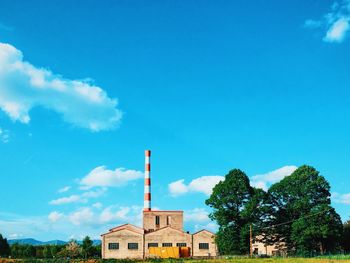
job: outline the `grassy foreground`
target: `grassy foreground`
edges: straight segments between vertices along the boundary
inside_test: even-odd
[[[26,259],[22,260],[18,259],[0,259],[0,263],[139,263],[143,262],[148,263],[338,263],[350,263],[349,257],[344,257],[344,259],[338,257],[336,258],[263,258],[257,258],[253,259],[245,258],[238,258],[216,259],[194,260],[191,259],[187,260],[177,260],[173,259],[155,260],[140,261],[128,260],[97,260],[93,259],[87,260],[66,260],[58,259],[54,260],[32,259]]]

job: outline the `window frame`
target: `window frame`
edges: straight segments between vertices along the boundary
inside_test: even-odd
[[[171,224],[171,217],[169,214],[166,219],[167,226],[170,226]]]
[[[179,247],[187,247],[187,243],[176,243],[176,246]]]
[[[204,250],[209,250],[209,243],[199,243],[199,249]]]
[[[174,245],[172,243],[168,242],[164,243],[162,243],[162,247],[171,247]]]
[[[148,243],[148,248],[153,247],[159,247],[159,244],[157,243]]]
[[[120,248],[119,243],[116,243],[112,242],[110,243],[108,243],[108,250],[119,250],[119,246]],[[112,247],[112,245],[115,245],[115,248]]]
[[[133,243],[128,243],[128,250],[138,250],[138,243],[137,243],[131,242]]]

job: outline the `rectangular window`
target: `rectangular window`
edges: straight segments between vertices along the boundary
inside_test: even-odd
[[[199,243],[199,249],[209,249],[209,243]]]
[[[155,223],[158,227],[160,224],[160,218],[161,217],[157,216],[155,218]]]
[[[108,249],[111,250],[118,250],[119,248],[119,243],[108,243]]]
[[[158,243],[148,243],[148,248],[153,247],[158,247]]]
[[[162,243],[162,247],[172,247],[172,243]]]
[[[128,249],[133,250],[138,250],[138,243],[128,243]]]
[[[185,243],[177,243],[176,246],[179,247],[185,247],[188,245]]]
[[[171,216],[167,216],[167,225],[171,225]]]

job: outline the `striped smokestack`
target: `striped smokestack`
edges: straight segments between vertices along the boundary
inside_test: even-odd
[[[151,211],[151,188],[150,169],[150,162],[151,152],[150,150],[146,150],[145,153],[145,177],[144,196],[144,211]]]

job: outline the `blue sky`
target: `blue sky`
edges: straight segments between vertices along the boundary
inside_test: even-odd
[[[350,217],[349,160],[350,134],[350,51],[350,0],[334,1],[205,1],[70,1],[1,1],[0,11],[0,232],[10,238],[32,237],[43,240],[78,238],[87,235],[96,238],[111,227],[126,222],[140,224],[140,210],[143,204],[143,185],[144,149],[152,149],[152,181],[153,207],[161,209],[180,209],[185,211],[186,229],[192,231],[202,228],[216,229],[207,216],[210,211],[204,204],[212,186],[232,168],[240,168],[248,174],[255,185],[265,188],[291,173],[298,165],[309,164],[318,169],[332,185],[333,204],[344,221]]]

